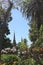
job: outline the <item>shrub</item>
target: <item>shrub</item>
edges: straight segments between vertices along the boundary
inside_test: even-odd
[[[21,59],[16,55],[13,54],[9,55],[3,54],[1,59],[3,63],[6,63],[6,65],[13,65],[15,61],[19,63],[17,64],[20,65],[20,63]]]
[[[29,59],[22,61],[21,65],[36,65],[36,61],[32,58],[29,58]]]

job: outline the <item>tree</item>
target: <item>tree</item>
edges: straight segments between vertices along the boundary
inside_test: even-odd
[[[24,0],[21,8],[23,13],[28,20],[31,16],[31,19],[29,23],[30,27],[29,33],[30,31],[29,35],[30,33],[30,39],[32,42],[31,49],[32,51],[33,46],[35,48],[36,46],[36,48],[40,47],[38,48],[43,47],[43,0]],[[41,60],[37,58],[41,58],[36,55],[36,57],[38,60],[39,61]],[[31,51],[30,50],[30,52],[31,52]],[[36,54],[37,54],[37,53],[36,52]],[[34,56],[35,56],[35,55],[34,54]]]
[[[21,42],[18,43],[18,46],[21,51],[25,51],[26,49],[27,47],[28,49],[27,43],[27,39],[22,39]]]
[[[31,44],[33,48],[35,44],[35,42],[37,39],[38,37],[39,39],[39,33],[38,35],[39,32],[36,26],[36,24],[33,20],[33,23],[32,20],[29,24],[30,27],[29,32],[30,39],[32,43],[33,44]]]
[[[41,0],[24,0],[21,8],[22,8],[22,11],[27,18],[29,19],[29,17],[31,17],[31,21],[29,25],[30,25],[30,39],[34,44],[38,38],[39,40],[40,35],[40,31],[39,33],[41,25],[43,25],[43,1]]]
[[[20,55],[23,59],[26,58],[24,59],[28,58],[28,48],[27,39],[22,39],[21,42],[18,43],[18,48],[20,51]],[[22,53],[23,51],[23,55]]]
[[[19,47],[20,51],[22,51],[26,50],[26,47],[24,43],[23,42],[19,42],[18,45],[18,49]]]
[[[35,42],[35,47],[43,47],[43,23],[40,27],[39,34],[39,38],[37,38],[37,40]]]
[[[8,27],[8,22],[12,20],[11,17],[10,11],[11,11],[13,4],[11,1],[7,1],[9,2],[9,7],[6,9],[8,10],[6,10],[2,8],[2,4],[1,3],[0,10],[0,61],[1,59],[1,53],[3,41],[6,39],[4,39],[6,36],[7,35],[10,33]]]
[[[41,25],[42,23],[43,25],[43,1],[41,0],[24,0],[22,5],[23,7],[22,6],[22,11],[27,18],[29,18],[31,15],[31,20],[34,20],[37,25],[38,30],[39,29]],[[41,21],[41,22],[40,23],[40,21]]]
[[[2,49],[4,49],[10,47],[11,48],[13,46],[10,39],[6,37],[5,37],[2,42],[3,42],[2,45]]]
[[[30,39],[32,42],[31,46],[34,47],[42,47],[43,45],[43,40],[42,42],[43,38],[43,33],[42,35],[43,31],[43,24],[41,25],[39,31],[35,25],[37,25],[32,22],[30,22],[29,26],[30,24],[30,31],[29,29],[30,34],[29,32],[30,38]]]

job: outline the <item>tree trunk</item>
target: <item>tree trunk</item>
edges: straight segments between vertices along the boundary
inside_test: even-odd
[[[1,53],[2,47],[1,38],[0,40],[0,62],[1,60]]]
[[[0,63],[1,61],[1,55],[2,45],[3,37],[1,33],[0,34]]]

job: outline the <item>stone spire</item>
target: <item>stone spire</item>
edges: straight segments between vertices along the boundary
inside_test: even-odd
[[[13,44],[15,47],[16,45],[15,33],[14,33]]]

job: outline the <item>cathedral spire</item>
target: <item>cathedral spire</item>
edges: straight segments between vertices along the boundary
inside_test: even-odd
[[[16,45],[15,33],[14,33],[13,44],[15,47]]]

